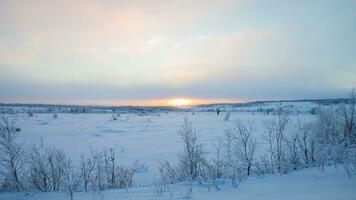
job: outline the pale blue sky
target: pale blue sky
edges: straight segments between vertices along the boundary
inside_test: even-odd
[[[204,99],[225,99],[248,100],[317,98],[330,98],[346,96],[347,91],[356,86],[356,1],[338,0],[311,0],[307,1],[297,0],[255,0],[190,1],[186,0],[144,1],[99,1],[89,0],[34,1],[1,0],[0,8],[0,102],[83,103],[93,103],[150,100],[175,97],[184,97]]]

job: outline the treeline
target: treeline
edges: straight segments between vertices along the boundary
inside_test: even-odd
[[[290,117],[290,113],[282,108],[277,108],[272,120],[263,121],[263,142],[268,145],[266,153],[257,157],[256,149],[261,148],[255,139],[256,127],[254,121],[243,122],[239,120],[231,127],[226,129],[223,138],[218,138],[214,144],[215,148],[215,158],[208,160],[205,151],[191,122],[186,118],[179,132],[184,145],[182,150],[178,155],[178,162],[174,165],[166,160],[161,161],[159,167],[159,176],[155,178],[155,188],[158,195],[167,192],[172,195],[173,191],[169,185],[179,182],[187,182],[190,186],[186,194],[191,195],[194,183],[207,183],[209,187],[219,190],[218,179],[230,180],[231,186],[237,188],[245,177],[252,175],[259,176],[269,174],[285,174],[291,171],[311,167],[318,167],[323,170],[325,166],[334,165],[335,167],[342,166],[350,177],[356,174],[356,95],[353,89],[347,102],[336,108],[331,107],[317,110],[314,120],[306,122],[297,121],[293,126]]]

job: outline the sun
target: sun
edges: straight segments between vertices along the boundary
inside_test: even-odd
[[[172,106],[181,107],[188,106],[192,104],[192,101],[188,99],[180,98],[176,98],[178,99],[172,99],[168,101],[168,104]]]

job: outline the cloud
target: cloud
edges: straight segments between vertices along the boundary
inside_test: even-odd
[[[108,1],[85,0],[67,1],[5,1],[0,1],[0,78],[2,95],[0,99],[60,99],[64,101],[73,98],[91,100],[124,100],[162,98],[176,95],[203,98],[263,99],[268,98],[336,97],[355,85],[356,71],[354,53],[356,40],[352,2],[342,5],[335,3],[281,1],[263,2],[246,1]],[[29,93],[31,89],[38,92]]]

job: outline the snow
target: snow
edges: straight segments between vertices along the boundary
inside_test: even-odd
[[[181,149],[181,141],[177,133],[183,121],[183,118],[187,116],[192,122],[209,157],[213,156],[214,150],[213,143],[219,137],[224,137],[224,130],[230,128],[237,119],[244,120],[254,120],[256,123],[256,131],[255,136],[258,140],[259,144],[257,155],[264,152],[266,147],[261,136],[263,133],[263,121],[272,119],[273,116],[259,113],[254,114],[250,113],[232,113],[229,121],[224,121],[224,112],[218,116],[213,112],[201,112],[193,114],[189,112],[171,112],[167,113],[153,114],[142,116],[135,114],[121,114],[117,120],[112,120],[112,114],[106,114],[91,113],[83,114],[72,114],[66,113],[58,114],[58,118],[54,119],[52,114],[35,114],[32,118],[25,114],[21,114],[17,115],[17,124],[21,129],[19,139],[27,144],[38,143],[43,140],[45,145],[58,147],[62,149],[74,160],[79,160],[81,153],[90,153],[90,148],[96,150],[112,147],[123,150],[119,157],[121,162],[129,165],[137,160],[145,162],[150,168],[148,172],[136,176],[135,184],[151,184],[160,159],[166,159],[173,162],[177,160],[176,155]],[[315,116],[309,115],[292,115],[293,121],[302,120],[310,120]]]
[[[220,191],[213,188],[209,191],[207,186],[196,184],[193,189],[193,194],[191,199],[204,200],[222,199],[227,200],[243,199],[246,200],[286,200],[315,200],[319,199],[326,200],[332,199],[337,200],[349,200],[354,199],[356,192],[356,178],[348,179],[342,168],[336,169],[333,167],[327,167],[324,172],[316,168],[297,171],[287,175],[273,175],[262,177],[251,177],[241,183],[240,187],[236,189],[232,188],[226,183],[220,183]],[[132,188],[128,190],[117,190],[105,191],[103,195],[104,200],[124,199],[127,200],[149,200],[156,199],[160,200],[171,199],[186,199],[187,186],[183,184],[177,184],[172,187],[173,195],[166,193],[159,195],[156,194],[152,186]],[[66,194],[53,192],[49,193],[38,193],[6,193],[0,194],[0,199],[7,200],[48,200],[46,199],[58,200],[67,199]],[[74,199],[78,200],[93,199],[100,199],[92,193],[86,193],[80,192],[75,194]]]
[[[166,159],[174,163],[177,159],[177,154],[181,149],[181,142],[177,132],[182,124],[184,117],[188,117],[193,123],[209,159],[214,156],[213,144],[219,137],[223,137],[225,130],[232,126],[237,119],[244,121],[254,120],[257,131],[253,134],[258,143],[257,156],[265,154],[267,146],[262,138],[264,121],[273,119],[273,115],[260,112],[249,112],[261,108],[261,104],[239,108],[241,112],[232,112],[229,121],[224,121],[225,111],[218,116],[215,112],[204,112],[204,110],[217,108],[216,106],[196,108],[186,112],[150,112],[145,114],[129,112],[123,113],[114,120],[112,113],[100,113],[96,112],[75,114],[71,113],[58,113],[58,118],[53,118],[53,113],[34,113],[34,117],[29,117],[25,107],[21,107],[22,113],[9,116],[16,118],[17,126],[21,128],[19,140],[27,145],[34,143],[39,143],[42,139],[46,146],[54,146],[62,149],[76,162],[82,153],[89,153],[90,149],[99,150],[110,147],[114,147],[121,152],[119,156],[119,162],[130,165],[137,160],[145,162],[149,169],[134,176],[134,189],[105,191],[104,199],[172,199],[168,193],[157,196],[152,182],[157,172],[157,164],[160,159]],[[356,194],[356,178],[349,179],[342,168],[327,167],[325,173],[317,169],[306,169],[282,176],[278,175],[262,177],[250,177],[242,182],[238,189],[231,188],[228,183],[219,183],[222,190],[218,191],[212,187],[208,193],[208,186],[197,184],[194,188],[192,199],[310,199],[353,199]],[[263,109],[273,108],[281,106],[304,111],[299,113],[295,112],[291,117],[292,123],[288,130],[290,134],[294,131],[295,124],[299,121],[312,121],[316,116],[308,114],[311,108],[315,108],[317,104],[310,102],[285,102],[284,104],[278,103],[263,103]],[[52,200],[67,199],[64,193],[39,193],[0,193],[0,199],[54,199]],[[174,190],[173,199],[181,199],[186,196],[187,186],[181,183],[172,186]],[[75,199],[90,199],[94,198],[93,194],[79,193],[75,193]]]
[[[225,111],[249,112],[256,112],[260,109],[264,110],[273,109],[279,107],[281,107],[290,111],[290,112],[297,113],[306,113],[310,112],[311,109],[321,106],[323,106],[316,102],[304,101],[296,101],[298,102],[290,101],[280,101],[278,102],[256,102],[241,104],[220,104],[214,105],[198,106],[195,108],[193,108],[193,110],[198,111],[212,111],[218,109]]]

